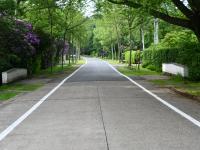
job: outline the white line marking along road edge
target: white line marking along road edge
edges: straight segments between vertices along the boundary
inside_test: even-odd
[[[135,81],[133,80],[129,77],[125,75],[120,72],[110,64],[108,62],[104,61],[106,63],[116,72],[122,76],[126,78],[134,84],[150,95],[152,96],[160,102],[162,103],[169,108],[177,113],[191,122],[195,125],[199,127],[200,127],[200,122],[184,112],[174,106],[158,96],[147,89]]]
[[[63,80],[55,87],[47,94],[34,105],[26,112],[19,118],[5,129],[5,130],[0,133],[0,141],[1,141],[10,133],[21,123],[30,115],[50,96],[59,88],[70,78],[75,74],[82,68],[87,64],[87,60],[85,58],[86,63],[85,61],[85,64],[84,64],[77,69],[71,74],[68,76]]]

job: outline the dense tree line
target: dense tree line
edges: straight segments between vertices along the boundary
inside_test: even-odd
[[[190,78],[196,80],[200,79],[199,71],[200,62],[199,33],[198,17],[199,13],[198,2],[194,0],[194,1],[167,0],[155,1],[150,1],[120,0],[122,1],[109,0],[105,1],[100,1],[96,2],[97,11],[95,16],[91,19],[89,27],[90,27],[90,36],[87,49],[91,55],[109,58],[118,60],[121,62],[128,62],[130,67],[134,62],[138,64],[142,63],[144,67],[154,70],[161,71],[161,65],[165,62],[171,62],[183,64],[189,67]],[[185,13],[186,9],[193,17]],[[194,24],[193,21],[197,21]],[[198,18],[193,18],[195,16]]]
[[[85,41],[86,29],[84,25],[88,18],[84,16],[83,8],[84,10],[85,5],[84,1],[78,0],[70,0],[68,1],[62,0],[2,0],[0,2],[0,46],[0,72],[1,72],[13,67],[22,67],[27,68],[30,75],[42,69],[45,69],[49,67],[53,68],[54,64],[55,66],[61,62],[62,66],[67,58],[71,64],[71,60],[75,62],[75,59],[78,59],[80,54],[81,44],[84,45]],[[71,57],[75,55],[77,57]]]
[[[118,60],[121,62],[127,61],[130,67],[134,63],[141,63],[143,58],[143,51],[152,51],[144,55],[146,60],[152,55],[161,54],[152,52],[153,50],[168,49],[165,51],[167,54],[169,48],[174,48],[182,53],[181,49],[186,48],[185,52],[191,51],[198,56],[199,52],[200,26],[200,4],[198,0],[145,0],[141,1],[133,0],[93,0],[96,9],[93,15],[89,17],[84,16],[84,11],[88,2],[84,0],[0,0],[0,58],[0,72],[13,67],[24,67],[28,69],[30,75],[39,70],[51,67],[51,71],[54,65],[60,64],[63,66],[67,58],[69,63],[74,62],[78,59],[81,53],[96,56],[105,57]],[[200,59],[197,58],[194,64],[198,66]],[[155,69],[156,66],[152,67],[149,63],[150,68]],[[179,62],[186,62],[184,60]]]

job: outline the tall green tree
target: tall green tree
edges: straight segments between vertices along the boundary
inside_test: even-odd
[[[195,33],[199,40],[200,42],[200,1],[198,0],[187,0],[186,2],[181,0],[158,0],[160,1],[154,0],[150,0],[152,1],[146,0],[141,1],[135,0],[107,0],[110,1],[112,3],[126,5],[137,9],[141,8],[144,9],[150,14],[157,18],[159,18],[171,24],[177,25],[191,30]],[[181,12],[181,14],[176,12],[172,12],[171,5],[173,4],[174,7],[177,8],[178,12]]]

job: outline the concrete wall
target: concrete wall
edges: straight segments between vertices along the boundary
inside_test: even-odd
[[[2,72],[2,83],[4,84],[9,83],[15,81],[19,79],[26,78],[27,76],[27,69],[15,68],[9,70],[8,71]]]
[[[181,75],[183,77],[188,77],[188,68],[186,66],[174,63],[163,63],[162,66],[162,70],[165,74],[166,73],[177,75]]]

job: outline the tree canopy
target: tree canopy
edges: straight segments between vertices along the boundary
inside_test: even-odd
[[[151,15],[157,18],[159,18],[169,23],[190,29],[196,34],[199,39],[200,37],[200,1],[198,0],[190,0],[186,1],[176,0],[154,0],[150,1],[146,0],[139,1],[135,0],[108,0],[109,2],[117,4],[125,5],[138,9],[143,9]]]
[[[0,62],[1,66],[0,71],[14,67],[23,67],[28,68],[30,75],[38,70],[48,68],[61,63],[63,65],[65,60],[68,59],[70,63],[74,61],[74,55],[78,60],[80,53],[116,59],[122,62],[129,57],[129,66],[133,62],[141,62],[132,59],[137,57],[131,55],[138,51],[144,51],[155,46],[158,48],[180,48],[184,45],[191,46],[190,51],[199,44],[200,36],[200,4],[199,0],[136,0],[73,0],[0,0],[0,45],[1,43],[0,52],[1,59]],[[89,12],[89,10],[94,10],[94,12]]]

